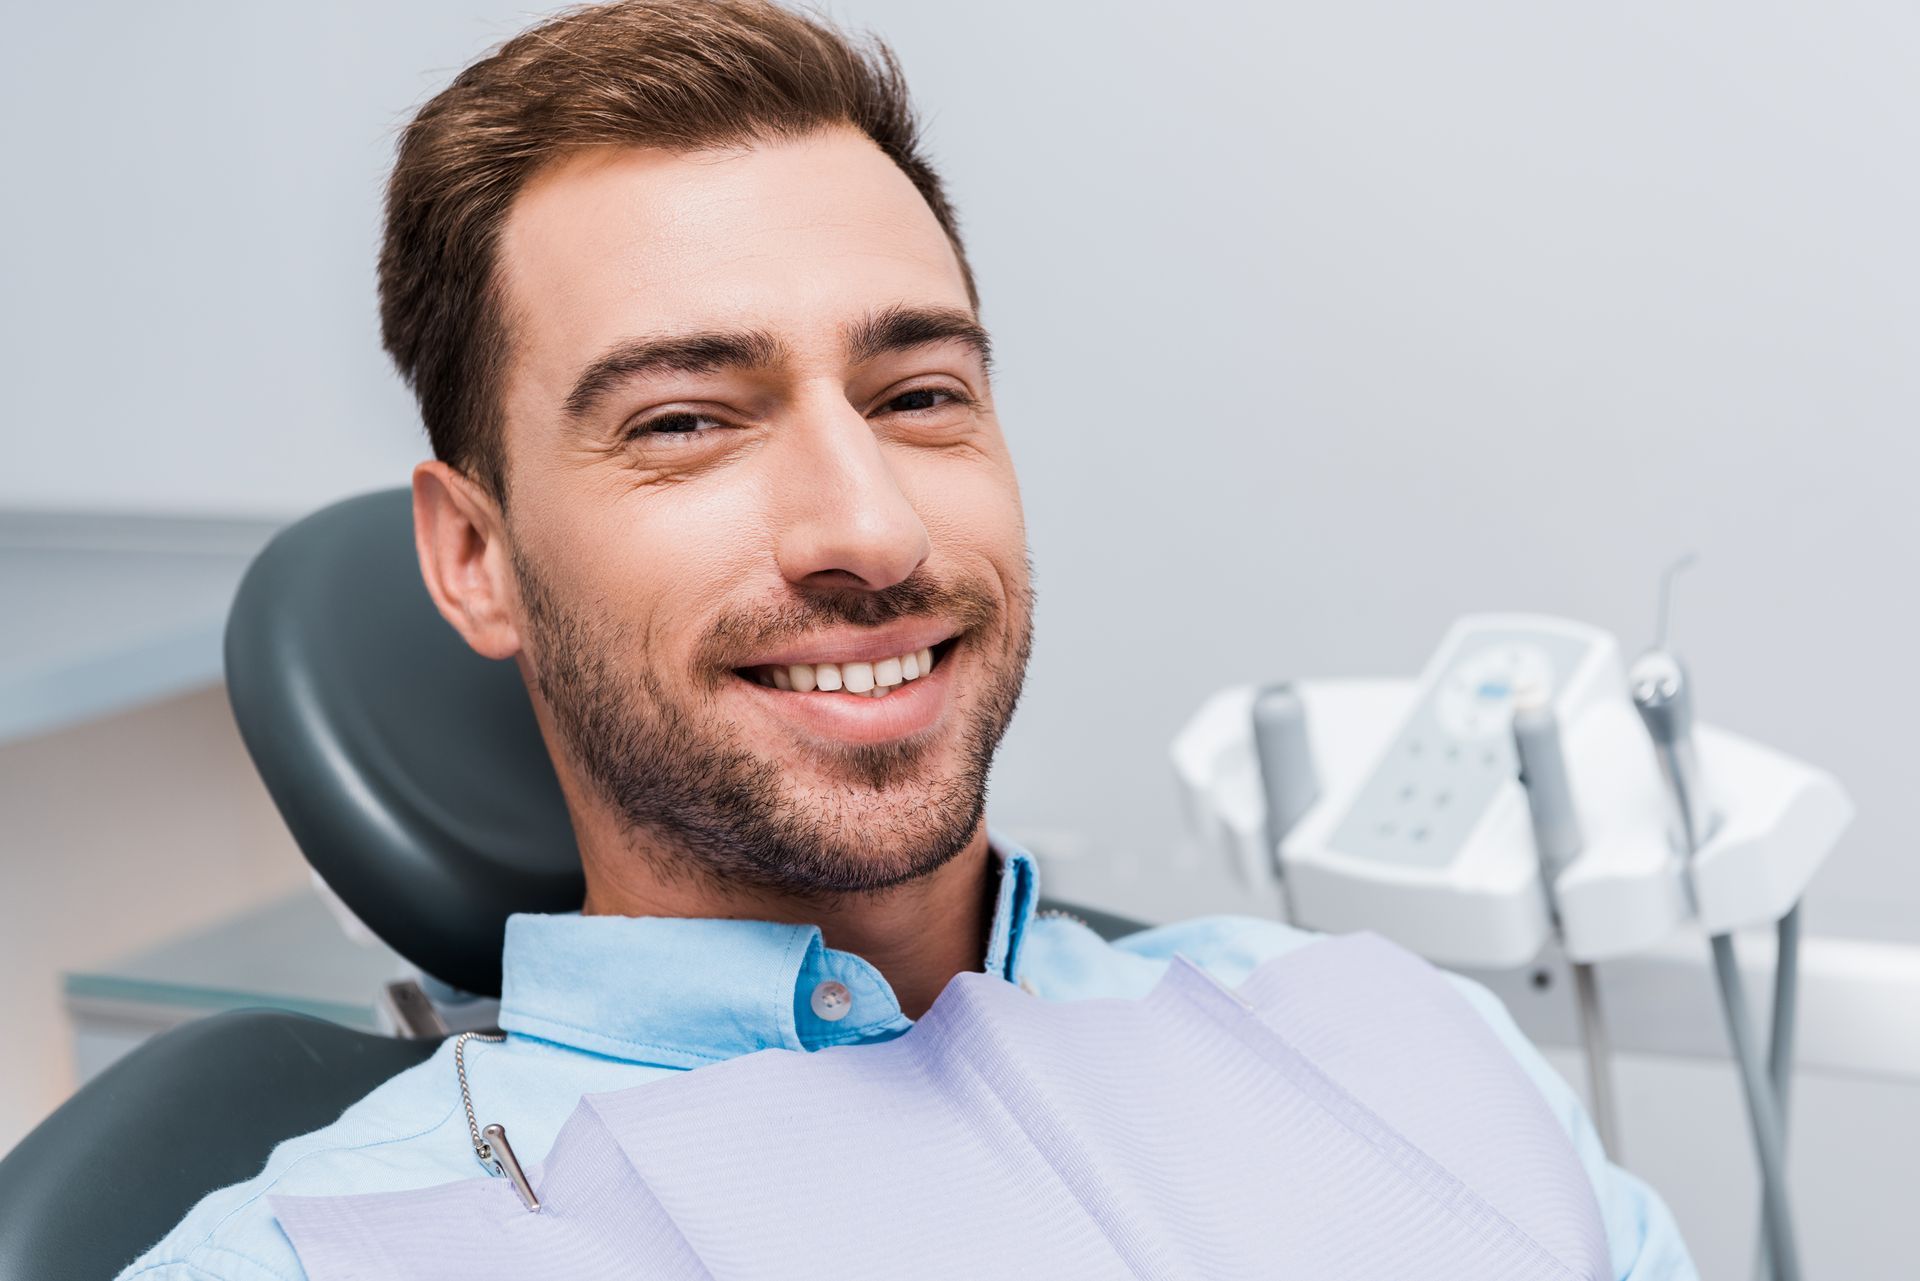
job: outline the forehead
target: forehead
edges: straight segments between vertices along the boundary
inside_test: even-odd
[[[848,320],[892,303],[970,306],[957,256],[932,211],[904,173],[868,139],[849,128],[741,148],[690,153],[637,148],[602,148],[575,155],[539,174],[517,198],[503,229],[498,263],[514,336],[514,383],[557,380],[613,342],[643,334],[748,327],[784,334],[797,351],[816,346]]]

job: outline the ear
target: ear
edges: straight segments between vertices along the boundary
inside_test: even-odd
[[[494,659],[513,658],[521,651],[521,639],[515,619],[516,592],[504,521],[498,503],[474,481],[443,461],[420,462],[412,474],[413,511],[417,554],[425,584],[441,614],[479,655]]]

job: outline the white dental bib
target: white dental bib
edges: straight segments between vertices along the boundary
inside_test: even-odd
[[[1467,1001],[1424,962],[1370,935],[1318,942],[1263,965],[1235,992],[1179,960],[1146,999],[1047,1003],[996,977],[959,974],[911,1031],[891,1042],[807,1053],[770,1049],[633,1089],[584,1097],[543,1162],[529,1171],[543,1208],[530,1214],[506,1179],[482,1178],[397,1194],[272,1198],[273,1207],[313,1281],[395,1277],[660,1278],[864,1277],[1421,1278],[1432,1281],[1610,1277],[1605,1237],[1588,1175],[1535,1086]]]

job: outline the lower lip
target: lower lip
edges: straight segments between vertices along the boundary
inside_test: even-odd
[[[767,687],[735,675],[741,686],[776,715],[821,738],[856,744],[870,744],[898,740],[926,730],[936,724],[947,706],[955,648],[942,655],[927,675],[895,687],[894,692],[879,698],[818,691],[803,693]]]

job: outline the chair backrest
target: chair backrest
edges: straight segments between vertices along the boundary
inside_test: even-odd
[[[409,491],[397,488],[339,502],[286,528],[261,552],[239,586],[225,635],[228,694],[247,748],[303,853],[325,882],[369,928],[426,973],[470,993],[497,995],[505,920],[515,911],[548,912],[578,909],[585,889],[567,811],[517,669],[476,656],[438,614],[423,584],[415,557]]]
[[[390,1039],[295,1014],[241,1010],[188,1023],[149,1041],[96,1077],[0,1160],[0,1277],[55,1281],[96,1281],[114,1275],[170,1230],[207,1191],[256,1175],[278,1141],[325,1125],[383,1081],[432,1055],[436,1042]]]

